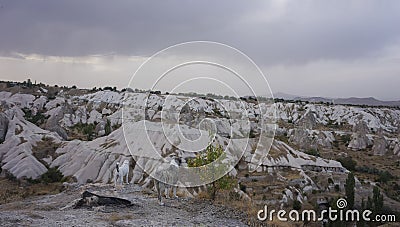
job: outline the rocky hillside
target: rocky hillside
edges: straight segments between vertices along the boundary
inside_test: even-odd
[[[162,123],[167,122],[177,123],[185,138],[199,138],[204,134],[215,133],[214,143],[227,147],[233,158],[242,145],[242,140],[248,138],[248,146],[244,146],[244,152],[230,174],[238,178],[240,183],[240,190],[249,198],[259,201],[269,201],[276,204],[289,204],[295,200],[303,202],[310,200],[314,193],[330,191],[336,184],[342,189],[348,171],[340,161],[346,158],[354,158],[360,166],[373,167],[380,171],[387,171],[393,176],[399,176],[400,144],[400,110],[395,108],[362,107],[341,105],[315,104],[300,101],[294,102],[281,101],[274,103],[247,98],[237,100],[231,99],[212,99],[208,97],[192,97],[181,95],[167,95],[158,93],[103,90],[82,90],[64,87],[58,88],[37,85],[32,88],[19,88],[3,86],[0,96],[0,162],[3,176],[6,172],[18,178],[38,178],[51,167],[57,167],[64,176],[70,176],[78,183],[98,182],[103,183],[111,183],[112,171],[117,163],[129,158],[133,170],[130,176],[131,182],[151,187],[148,176],[141,167],[151,170],[156,168],[157,162],[139,156],[140,151],[145,150],[151,145],[164,157],[176,155],[185,166],[189,159],[195,157],[196,152],[185,152],[185,139],[174,134],[166,135]],[[363,180],[375,182],[374,174],[360,172],[358,177]],[[195,196],[199,193],[198,189],[184,189],[179,190],[187,196]],[[130,130],[124,130],[122,117],[130,121]],[[154,143],[149,145],[147,138]],[[129,105],[128,111],[122,111]],[[325,182],[329,178],[333,181]]]

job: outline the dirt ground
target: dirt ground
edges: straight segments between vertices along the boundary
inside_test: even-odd
[[[214,205],[208,201],[195,199],[167,199],[164,206],[159,206],[154,193],[144,191],[137,185],[126,185],[122,188],[116,190],[110,185],[91,184],[80,186],[72,186],[60,193],[53,195],[45,195],[32,197],[0,205],[0,226],[246,226],[245,217],[242,213],[226,207]],[[71,208],[73,201],[80,198],[84,189],[100,195],[117,197],[127,199],[133,203],[133,206],[127,207],[110,207],[106,206],[76,209]]]

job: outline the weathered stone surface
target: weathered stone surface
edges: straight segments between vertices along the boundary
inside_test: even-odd
[[[395,155],[396,155],[400,156],[400,145],[398,142],[394,147],[393,151]]]
[[[378,131],[378,135],[374,140],[374,144],[372,148],[374,155],[379,155],[381,156],[386,154],[388,150],[388,143],[383,134],[382,130],[380,130]]]
[[[4,113],[0,113],[0,143],[4,142],[5,138],[7,133],[9,120],[8,119]]]
[[[352,139],[350,142],[348,146],[348,148],[355,150],[362,150],[367,148],[371,143],[369,139],[366,134],[369,131],[367,126],[365,122],[361,120],[359,120],[359,121],[355,126],[354,124],[353,131]]]
[[[46,122],[45,127],[47,130],[55,132],[65,140],[67,140],[68,136],[66,130],[60,126],[60,122],[64,117],[65,114],[69,114],[73,113],[71,107],[67,104],[62,104],[64,105],[59,106],[52,110],[51,114]]]
[[[314,129],[317,123],[316,120],[315,113],[311,111],[309,111],[298,121],[297,125],[298,125],[303,128],[308,129]]]

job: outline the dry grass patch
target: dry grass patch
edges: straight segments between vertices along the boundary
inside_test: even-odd
[[[34,184],[30,185],[25,182],[14,180],[9,180],[1,177],[0,182],[0,204],[3,204],[16,201],[22,200],[29,197],[33,196],[44,195],[55,194],[60,193],[63,189],[62,183],[56,183],[42,184],[44,183]]]
[[[112,222],[116,222],[122,220],[126,220],[133,219],[133,215],[127,214],[126,214],[113,213],[108,216],[107,216],[106,220]]]

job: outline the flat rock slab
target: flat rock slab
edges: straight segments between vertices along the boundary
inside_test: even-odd
[[[84,191],[82,195],[82,199],[79,200],[73,208],[75,209],[84,207],[105,206],[132,206],[133,204],[128,200],[120,198],[107,196],[103,196],[92,193],[88,191]]]

